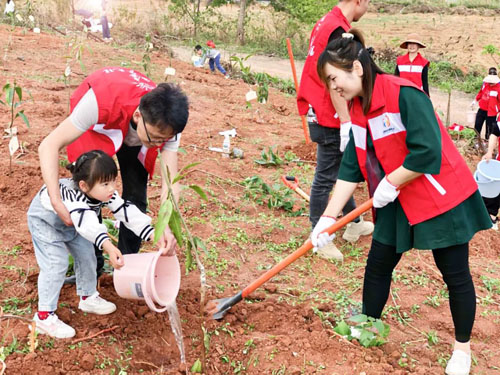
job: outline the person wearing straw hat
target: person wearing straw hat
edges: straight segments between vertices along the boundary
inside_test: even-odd
[[[395,75],[409,80],[423,90],[429,97],[428,74],[429,61],[422,56],[419,52],[419,49],[427,47],[420,41],[418,34],[414,33],[408,35],[407,39],[400,45],[400,48],[408,50],[408,53],[397,58],[396,63]]]
[[[494,66],[489,69],[488,75],[483,80],[483,84],[475,99],[471,104],[471,108],[478,104],[479,108],[476,114],[475,124],[475,128],[480,134],[482,130],[483,124],[486,119],[486,124],[485,139],[488,140],[492,130],[495,125],[495,118],[500,110],[500,95],[499,97],[500,89],[500,79],[497,74],[497,70]]]
[[[344,98],[335,93],[330,93],[323,85],[317,74],[317,59],[329,43],[341,37],[343,33],[350,29],[352,22],[357,22],[367,10],[370,0],[340,0],[337,5],[317,22],[311,33],[308,55],[305,62],[297,95],[297,104],[300,115],[307,115],[308,126],[311,140],[317,144],[317,161],[315,173],[311,189],[309,220],[314,228],[328,203],[329,196],[336,182],[343,152],[349,140],[349,132],[351,124],[347,104]],[[356,242],[361,235],[368,235],[373,232],[374,224],[359,217],[349,224],[343,236],[346,241]],[[319,256],[326,259],[343,260],[343,255],[331,240],[328,245],[316,250]],[[357,207],[351,196],[343,210],[345,215]]]
[[[487,153],[481,159],[488,161],[494,158],[495,145],[499,146],[497,149],[496,160],[500,161],[500,113],[496,116],[496,120],[493,125],[489,138],[488,147]],[[498,230],[498,221],[499,223],[498,215],[500,207],[500,193],[497,197],[489,198],[483,197],[483,200],[487,209],[493,224],[492,229],[494,230]]]

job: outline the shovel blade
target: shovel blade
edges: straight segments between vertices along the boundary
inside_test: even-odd
[[[212,315],[213,320],[218,320],[222,319],[228,310],[237,303],[243,299],[241,290],[240,292],[231,297],[222,298],[209,301],[206,306],[206,311]]]

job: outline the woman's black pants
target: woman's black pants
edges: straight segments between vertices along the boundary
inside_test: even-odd
[[[474,286],[469,268],[468,257],[469,247],[467,243],[438,249],[432,250],[435,262],[442,275],[449,291],[449,301],[451,313],[455,328],[455,339],[460,342],[465,342],[469,341],[475,317],[476,305],[476,298]],[[396,253],[395,247],[382,244],[373,240],[366,264],[363,292],[363,314],[376,318],[380,318],[383,309],[388,299],[393,271],[401,258],[402,254]]]

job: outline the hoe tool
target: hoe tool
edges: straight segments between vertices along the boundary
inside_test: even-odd
[[[212,316],[213,319],[218,320],[222,319],[226,312],[233,306],[248,296],[259,287],[293,262],[305,254],[314,247],[313,246],[309,238],[301,247],[288,256],[242,290],[233,296],[209,301],[206,306],[207,313]],[[326,230],[330,234],[332,234],[366,211],[372,208],[373,204],[373,199],[370,199],[340,219]]]
[[[310,196],[301,189],[298,185],[298,179],[294,176],[282,176],[281,178],[284,184],[289,188],[295,192],[304,199],[308,202],[310,201]]]

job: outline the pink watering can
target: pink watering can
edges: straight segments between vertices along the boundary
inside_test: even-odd
[[[156,312],[164,312],[176,299],[180,286],[180,267],[177,256],[160,256],[160,251],[149,253],[130,254],[124,255],[124,266],[120,269],[115,269],[113,275],[113,281],[115,290],[120,297],[128,299],[144,300],[150,309]]]

